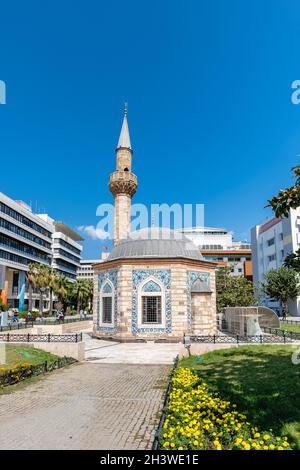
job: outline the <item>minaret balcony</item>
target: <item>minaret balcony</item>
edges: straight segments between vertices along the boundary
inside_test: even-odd
[[[109,188],[113,195],[115,196],[119,194],[126,194],[132,197],[135,193],[137,189],[137,176],[131,172],[127,171],[122,171],[118,170],[110,174],[109,181]]]

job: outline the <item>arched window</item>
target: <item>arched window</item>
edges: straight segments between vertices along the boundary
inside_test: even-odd
[[[114,304],[113,285],[107,280],[103,285],[100,292],[100,324],[106,325],[108,324],[110,325],[114,323],[113,314],[114,308]]]
[[[155,279],[148,279],[141,284],[139,291],[139,318],[140,324],[145,325],[156,325],[160,326],[165,322],[164,315],[164,292],[163,287],[159,281]]]

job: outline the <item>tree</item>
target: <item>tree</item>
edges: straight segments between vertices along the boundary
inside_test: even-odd
[[[47,266],[39,264],[38,266],[38,270],[36,278],[36,283],[39,289],[40,293],[39,311],[42,316],[43,310],[43,295],[45,291],[49,286],[49,269]]]
[[[276,217],[288,217],[290,209],[295,209],[300,206],[300,165],[299,165],[292,168],[293,174],[294,172],[295,181],[294,185],[290,187],[283,190],[281,189],[276,196],[273,196],[271,200],[268,200],[268,206],[271,207]]]
[[[292,168],[292,172],[294,173],[295,182],[293,186],[279,191],[278,195],[274,196],[271,200],[268,200],[268,206],[266,207],[271,207],[276,217],[288,217],[290,209],[295,209],[300,206],[300,164]],[[286,257],[283,264],[286,268],[291,268],[300,273],[300,248],[293,253],[289,253]]]
[[[82,279],[78,279],[73,285],[73,293],[76,299],[77,307],[77,311],[79,314],[80,308],[87,304],[88,300],[91,296],[90,281]]]
[[[254,305],[258,302],[257,301],[254,296],[254,292],[253,283],[242,276],[232,276],[230,268],[226,267],[220,267],[216,273],[216,285],[217,307],[217,312],[222,312],[225,307],[249,306]]]
[[[63,275],[59,275],[57,278],[56,290],[56,294],[58,298],[58,300],[62,303],[64,303],[67,296],[71,288],[71,282]]]
[[[276,270],[271,270],[265,274],[265,282],[262,282],[261,285],[262,291],[272,300],[280,302],[281,306],[284,306],[286,312],[288,311],[287,306],[288,299],[294,299],[300,294],[299,277],[298,273],[294,270],[283,266]]]
[[[37,277],[39,268],[39,264],[37,263],[30,263],[28,267],[29,267],[28,272],[27,270],[26,276],[28,283],[29,298],[28,301],[28,311],[32,311],[32,297],[33,289],[36,287],[37,283]]]
[[[47,282],[49,289],[49,310],[50,316],[52,315],[53,305],[53,294],[57,294],[59,290],[59,277],[60,277],[54,269],[49,269],[48,272],[48,277]]]

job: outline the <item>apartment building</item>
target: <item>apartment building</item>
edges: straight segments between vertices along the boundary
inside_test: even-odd
[[[254,226],[251,231],[251,236],[253,256],[253,278],[255,286],[259,288],[264,278],[266,273],[272,269],[277,269],[282,266],[284,260],[287,255],[294,252],[300,248],[300,207],[295,210],[290,210],[289,217],[281,219],[273,218],[262,224]],[[300,315],[300,298],[289,301],[289,311],[294,315]],[[261,293],[261,303],[272,308],[278,308],[280,303],[272,301]]]
[[[233,236],[231,232],[223,228],[199,227],[193,227],[191,228],[177,229],[197,245],[200,251],[205,259],[215,261],[220,266],[226,266],[230,267],[232,275],[236,276],[241,275],[252,281],[252,257],[251,244],[246,242],[237,241],[233,241]]]

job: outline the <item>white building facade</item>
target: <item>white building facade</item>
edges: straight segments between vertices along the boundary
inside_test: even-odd
[[[26,287],[26,273],[30,263],[37,262],[50,267],[52,258],[52,234],[54,230],[53,226],[42,220],[36,215],[32,213],[31,208],[21,201],[15,201],[4,194],[0,192],[0,294],[2,303],[19,308],[21,311],[26,309],[28,302]],[[37,294],[33,301],[38,301],[38,295]]]
[[[100,262],[102,260],[83,260],[83,258],[80,262],[80,266],[77,271],[77,279],[89,279],[93,280],[94,272],[94,266],[95,264]]]
[[[251,234],[253,261],[253,277],[254,285],[259,288],[267,272],[273,269],[277,269],[282,266],[286,256],[300,248],[300,208],[290,211],[289,217],[281,219],[274,218],[261,225],[257,225],[251,229]],[[300,298],[289,301],[289,311],[294,315],[300,315]],[[261,293],[261,303],[271,308],[280,308],[279,302],[272,301]]]
[[[251,244],[246,242],[237,242],[233,241],[233,233],[223,228],[201,227],[193,227],[191,228],[177,229],[176,231],[181,233],[191,240],[196,245],[203,255],[204,259],[217,262],[219,266],[229,266],[231,269],[231,274],[237,276],[244,276],[252,279],[251,248]]]
[[[28,310],[28,293],[26,275],[30,264],[35,262],[56,269],[59,274],[64,274],[70,281],[75,281],[80,263],[82,247],[77,241],[83,239],[66,225],[55,221],[46,214],[34,214],[29,206],[22,201],[16,201],[0,192],[0,295],[2,303],[21,311]],[[33,308],[39,309],[40,293],[34,288],[33,297]],[[49,299],[46,293],[43,297],[43,310],[49,310]]]

